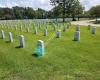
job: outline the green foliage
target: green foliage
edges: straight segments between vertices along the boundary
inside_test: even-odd
[[[36,14],[36,13],[32,8],[28,7],[24,9],[26,10],[25,11],[24,16],[27,16],[27,18],[31,19],[35,18]]]
[[[0,19],[27,19],[40,18],[45,18],[48,16],[46,15],[47,13],[48,12],[40,8],[37,9],[39,10],[34,10],[33,8],[27,7],[23,8],[25,7],[20,7],[16,6],[12,8],[0,8]]]
[[[53,13],[52,11],[53,16],[57,18],[58,17],[62,17],[62,11],[63,11],[61,7],[63,6],[59,5],[57,6],[56,6],[52,9]]]
[[[57,6],[54,7],[54,8],[49,11],[47,11],[43,9],[39,8],[36,10],[32,9],[34,8],[28,7],[20,7],[16,6],[11,8],[0,8],[0,19],[31,19],[35,18],[36,20],[36,18],[40,19],[51,18],[59,18],[57,17],[61,18],[64,17],[62,18],[67,17],[74,17],[72,18],[77,17],[78,17],[82,15],[83,11],[83,7],[82,6],[78,0],[65,0],[65,3],[59,3],[59,0],[55,0],[57,1],[55,3],[54,0],[51,0],[51,4],[52,3]]]
[[[39,7],[37,11],[36,9],[37,18],[42,19],[47,17],[47,11],[44,10],[40,8]]]
[[[75,17],[75,16],[79,16],[79,15],[83,14],[83,11],[84,9],[78,0],[77,2],[75,2],[72,6],[70,10],[71,15]]]
[[[88,12],[90,11],[84,11],[84,12],[83,16],[87,18],[91,17],[90,13]]]
[[[58,1],[60,0],[56,0],[56,3],[55,0],[51,0],[51,3],[56,4],[54,5],[58,4],[58,6],[54,7],[53,12],[54,10],[54,12],[57,16],[62,15],[64,15],[63,12],[63,10],[64,12],[63,7],[65,7],[64,10],[65,8],[65,16],[69,17],[73,17],[73,18],[81,16],[83,13],[84,8],[83,7],[80,3],[79,0],[65,0],[65,4],[64,2],[64,0],[62,4]]]
[[[89,12],[91,16],[96,18],[96,22],[98,17],[99,19],[100,15],[100,5],[99,5],[92,7],[89,11]]]
[[[24,12],[24,8],[23,7],[19,7],[15,6],[17,7],[13,7],[13,15],[18,19],[22,19],[23,17]]]
[[[11,17],[12,13],[12,9],[8,8],[0,8],[0,19],[11,19],[12,15]]]

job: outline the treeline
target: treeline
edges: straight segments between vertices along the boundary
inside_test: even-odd
[[[34,8],[28,7],[20,7],[16,6],[11,8],[0,8],[0,18],[1,20],[5,20],[6,18],[6,20],[15,19],[41,19],[52,18],[50,19],[57,18],[55,19],[60,18],[64,17],[63,16],[63,12],[62,7],[58,5],[58,6],[55,7],[49,11],[47,11],[43,9],[39,8],[36,10],[32,9]],[[78,8],[73,7],[70,9],[71,8],[66,9],[65,16],[65,18],[74,18],[72,19],[77,18],[96,18],[96,19],[100,17],[100,5],[93,7],[89,10],[88,11],[84,11],[83,7],[81,5],[77,7]]]
[[[15,6],[17,7],[7,8],[0,8],[0,19],[3,19],[1,20],[5,19],[9,20],[7,19],[33,19],[38,18],[36,19],[40,18],[38,19],[47,18],[48,11],[42,10],[44,9],[39,8],[36,10],[32,9],[34,8],[27,7],[23,8],[25,7],[21,7]]]
[[[36,10],[32,9],[34,8],[28,7],[22,7],[14,6],[16,7],[8,8],[9,7],[4,8],[0,8],[0,19],[4,20],[7,19],[5,20],[14,19],[39,19],[54,18],[62,18],[63,14],[62,12],[63,12],[62,8],[59,6],[54,7],[54,8],[49,11],[47,11],[43,9],[39,8]],[[67,13],[66,11],[66,16],[67,18],[70,17],[72,16],[68,14]],[[81,13],[83,12],[81,11],[80,11]],[[72,13],[71,11],[70,13]]]

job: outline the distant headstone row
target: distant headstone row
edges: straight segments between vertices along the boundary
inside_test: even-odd
[[[80,39],[80,25],[77,24],[76,27],[76,29],[74,33],[74,39],[75,41],[79,41]],[[57,30],[55,25],[53,26],[54,28],[55,31],[56,29],[56,35],[55,33],[56,37],[56,38],[60,38],[61,36],[61,30],[59,30],[61,29]],[[91,27],[91,25],[88,25],[88,30],[92,30],[91,31],[92,34],[96,34],[96,27]],[[9,42],[13,42],[12,34],[13,33],[9,32],[8,37]],[[46,26],[43,33],[44,36],[47,36],[48,32],[48,26],[46,24]],[[1,38],[4,39],[5,37],[3,29],[1,32]],[[63,31],[64,32],[66,32],[66,26],[64,24]],[[34,29],[34,33],[36,36],[37,32],[37,28]],[[29,32],[29,27],[26,27],[26,32]],[[20,31],[21,33],[23,29],[21,25],[20,27]],[[71,24],[68,25],[71,27]],[[16,27],[15,27],[16,29],[18,28]]]

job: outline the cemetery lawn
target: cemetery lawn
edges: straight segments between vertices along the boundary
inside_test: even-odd
[[[72,29],[67,29],[67,31],[66,32],[62,32],[62,37],[60,38],[55,38],[50,39],[55,32],[52,29],[50,25],[49,28],[48,34],[45,38],[45,36],[43,36],[43,28],[39,30],[37,35],[33,35],[32,28],[29,33],[26,33],[24,29],[23,32],[19,32],[19,30],[16,31],[11,29],[1,28],[0,29],[0,30],[4,30],[6,38],[4,40],[0,39],[0,80],[100,80],[100,28],[97,28],[97,31],[95,35],[91,34],[89,30],[87,30],[87,27],[83,26],[82,25],[80,30],[81,34],[81,39],[79,42],[73,41],[73,35],[75,30],[75,26],[73,25]],[[45,47],[45,56],[43,57],[38,57],[32,56],[32,54],[34,51],[36,47],[36,44],[37,40],[43,40],[45,44],[48,44]],[[25,38],[25,48],[17,48],[15,47],[19,46],[19,35],[23,34]],[[8,43],[7,40],[7,36],[9,31],[11,31],[14,39],[14,42],[12,43]]]

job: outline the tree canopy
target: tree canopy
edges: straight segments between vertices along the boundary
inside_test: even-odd
[[[0,8],[0,19],[38,19],[53,18],[57,18],[55,19],[59,18],[63,18],[61,17],[65,18],[72,17],[73,19],[73,21],[76,17],[78,18],[83,15],[83,11],[84,9],[82,5],[80,4],[79,0],[50,0],[51,2],[51,4],[56,5],[49,11],[47,11],[43,9],[39,8],[36,10],[32,9],[34,8],[28,7],[20,7],[16,6],[11,8]]]
[[[79,17],[78,18],[80,17],[78,16],[82,14],[84,9],[82,5],[80,4],[79,0],[50,0],[51,2],[51,4],[56,5],[58,6],[53,9],[55,9],[56,8],[57,10],[57,7],[60,9],[55,12],[61,14],[62,11],[62,15],[65,17],[69,17],[69,16],[73,17],[73,21],[75,17]],[[58,15],[58,14],[57,13],[57,15]]]
[[[0,19],[29,19],[40,18],[38,19],[42,18],[46,18],[48,16],[44,15],[48,12],[47,11],[40,8],[39,8],[36,10],[32,9],[34,8],[28,7],[22,7],[14,6],[16,7],[8,8],[0,8]]]
[[[97,18],[100,18],[100,5],[96,5],[98,6],[93,6],[89,11],[89,12],[91,16],[96,18],[97,21]]]

